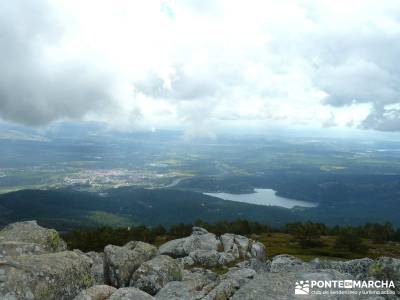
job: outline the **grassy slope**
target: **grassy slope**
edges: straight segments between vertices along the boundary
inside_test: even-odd
[[[336,260],[345,259],[353,259],[366,257],[375,258],[381,256],[388,256],[400,258],[400,243],[373,244],[370,240],[364,239],[364,243],[368,246],[368,253],[361,253],[338,250],[332,247],[336,237],[334,236],[322,236],[321,239],[324,245],[321,247],[302,249],[297,243],[293,242],[293,238],[291,235],[282,233],[271,233],[269,234],[254,235],[253,238],[261,242],[266,246],[267,254],[269,258],[279,254],[289,254],[297,257],[303,260],[308,261],[317,257]]]

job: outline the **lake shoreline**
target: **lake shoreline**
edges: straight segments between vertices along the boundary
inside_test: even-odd
[[[261,205],[268,206],[278,206],[290,209],[297,207],[308,208],[318,207],[316,206],[320,205],[316,202],[305,201],[293,199],[286,198],[278,195],[276,190],[270,189],[255,188],[252,193],[238,194],[220,192],[216,193],[202,193],[205,195],[212,196],[220,199],[251,204]]]

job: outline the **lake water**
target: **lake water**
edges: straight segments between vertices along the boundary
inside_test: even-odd
[[[221,199],[234,201],[261,205],[272,206],[279,206],[287,208],[292,208],[296,206],[305,207],[315,207],[319,205],[317,203],[295,200],[282,197],[276,195],[276,191],[272,189],[255,189],[255,193],[247,194],[240,194],[218,193],[204,193],[204,194],[216,197]]]

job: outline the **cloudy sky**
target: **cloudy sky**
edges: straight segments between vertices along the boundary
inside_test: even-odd
[[[118,128],[182,128],[189,130],[200,131],[229,124],[243,127],[266,126],[325,128],[330,127],[384,131],[400,131],[400,7],[397,0],[300,1],[174,0],[147,1],[123,0],[84,0],[14,0],[0,2],[0,119],[22,125],[43,127],[61,120],[97,120]]]

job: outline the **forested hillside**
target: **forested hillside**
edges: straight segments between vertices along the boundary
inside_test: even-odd
[[[80,227],[95,227],[103,225],[116,226],[135,224],[155,225],[160,224],[167,226],[180,222],[187,223],[193,222],[197,219],[202,219],[212,223],[221,220],[234,220],[238,218],[245,218],[277,226],[298,218],[289,210],[281,207],[263,206],[227,201],[199,193],[175,190],[153,189],[118,188],[109,190],[103,193],[80,192],[69,190],[24,190],[0,195],[0,222],[4,225],[8,223],[17,221],[35,219],[41,224],[64,231]]]

